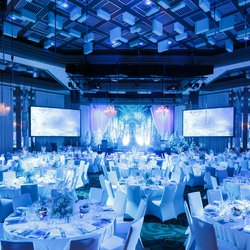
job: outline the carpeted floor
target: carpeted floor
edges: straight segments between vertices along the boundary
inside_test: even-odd
[[[144,222],[143,227],[141,233],[141,238],[145,249],[160,250],[179,250],[184,249],[183,244],[186,238],[185,232],[188,225],[185,214],[179,215],[177,219],[169,220],[163,223],[157,218],[153,216],[146,216]],[[80,199],[88,198],[89,187],[100,187],[99,178],[98,180],[99,173],[95,174],[89,174],[89,178],[90,182],[86,187],[80,188],[76,191],[79,198]],[[187,200],[187,195],[189,192],[200,191],[202,196],[205,197],[205,190],[201,187],[190,187],[188,186],[185,188],[184,199]],[[204,205],[206,205],[206,199],[203,199]]]

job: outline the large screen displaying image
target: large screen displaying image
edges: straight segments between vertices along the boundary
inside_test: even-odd
[[[218,136],[234,136],[234,107],[227,107],[225,108],[215,108],[207,109],[191,110],[187,110],[183,111],[183,136],[187,137]]]
[[[64,109],[54,108],[36,107],[32,106],[30,110],[30,120],[31,136],[55,136],[76,137],[80,136],[80,110]]]

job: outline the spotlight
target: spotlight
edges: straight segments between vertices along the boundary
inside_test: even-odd
[[[146,5],[151,5],[152,3],[152,1],[151,0],[147,0],[145,1]]]
[[[36,72],[33,72],[33,78],[37,78],[39,76],[38,72],[34,71]]]
[[[64,8],[68,8],[69,6],[67,1],[65,1],[60,5]]]
[[[80,82],[76,82],[76,84],[75,84],[77,88],[81,88]]]
[[[68,86],[69,88],[73,88],[73,86],[72,82],[68,82]]]

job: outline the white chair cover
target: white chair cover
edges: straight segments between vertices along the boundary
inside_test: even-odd
[[[215,190],[211,189],[213,190],[207,190],[207,194],[208,202],[209,204],[213,204],[216,201],[222,201],[223,199],[222,193],[220,189],[213,189]]]
[[[202,218],[203,216],[203,206],[200,192],[191,192],[193,193],[188,193],[189,206],[190,206],[191,215],[197,217]]]

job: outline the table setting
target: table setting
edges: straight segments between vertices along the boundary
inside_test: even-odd
[[[87,238],[92,237],[101,233],[101,241],[113,235],[115,215],[113,208],[99,203],[94,203],[87,200],[81,200],[72,204],[70,199],[67,204],[66,198],[62,201],[62,197],[59,197],[53,204],[48,203],[43,205],[36,203],[31,207],[19,209],[8,217],[6,219],[4,223],[4,238],[10,240],[25,240],[32,241],[36,250],[46,250],[51,249],[55,250],[64,249],[71,240]],[[61,200],[65,205],[62,209]],[[57,208],[55,208],[55,204],[57,204]]]
[[[243,250],[246,249],[250,249],[249,242],[250,244],[250,202],[246,200],[228,200],[226,201],[217,201],[212,204],[207,205],[204,209],[204,214],[206,219],[214,225],[217,237],[230,243]]]

